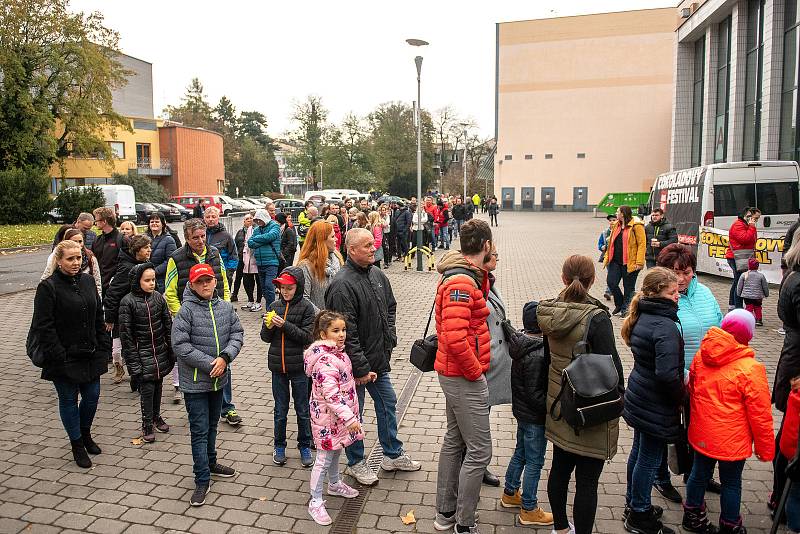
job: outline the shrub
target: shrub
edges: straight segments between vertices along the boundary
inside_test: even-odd
[[[89,187],[69,188],[62,191],[55,200],[54,204],[67,223],[71,223],[76,220],[79,214],[83,212],[91,213],[94,209],[105,205],[105,198],[101,188],[94,186]]]
[[[131,173],[127,175],[119,174],[115,173],[112,177],[115,185],[130,185],[134,190],[135,198],[137,202],[155,202],[157,203],[168,202],[170,196],[164,188],[159,184],[148,178]]]
[[[51,209],[52,202],[49,195],[50,179],[45,169],[31,168],[15,168],[0,171],[0,196],[3,200],[4,209],[0,211],[0,224],[14,224],[36,222],[44,220],[47,212]]]

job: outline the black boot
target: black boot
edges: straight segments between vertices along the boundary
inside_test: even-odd
[[[102,452],[100,448],[92,438],[90,428],[81,428],[82,440],[85,448],[88,453],[94,455],[98,455]]]
[[[747,530],[741,523],[741,517],[737,523],[729,523],[720,519],[720,523],[719,534],[747,534]]]
[[[644,512],[636,512],[631,510],[624,524],[625,530],[634,534],[675,534],[674,530],[663,525],[660,519],[656,518],[654,509],[652,507]]]
[[[483,484],[494,487],[500,487],[500,480],[496,475],[491,472],[487,468],[484,473],[483,480]]]
[[[76,440],[70,440],[74,459],[76,463],[79,467],[88,469],[92,467],[92,463],[88,455],[82,439]]]
[[[707,516],[705,504],[697,509],[684,506],[684,511],[682,523],[682,526],[684,530],[691,532],[703,534],[715,534],[719,531],[716,526],[711,524]]]

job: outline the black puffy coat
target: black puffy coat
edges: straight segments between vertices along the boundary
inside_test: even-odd
[[[466,216],[466,209],[463,203],[461,204],[455,204],[452,209],[453,215],[454,220],[465,220]]]
[[[271,372],[289,374],[304,373],[303,352],[313,341],[312,334],[315,317],[314,306],[309,300],[303,297],[304,277],[302,270],[298,267],[288,267],[281,272],[291,274],[297,281],[297,287],[293,299],[287,303],[280,296],[271,304],[269,309],[274,311],[286,321],[283,328],[273,327],[268,329],[262,321],[261,336],[262,340],[270,344],[268,355],[268,367]]]
[[[297,249],[297,235],[293,227],[286,225],[284,225],[281,232],[280,251],[286,262],[286,264],[290,266],[294,264],[294,260]]]
[[[413,216],[407,207],[403,207],[398,209],[395,219],[396,221],[397,235],[404,234],[408,232],[411,226]]]
[[[512,413],[518,421],[531,424],[544,425],[546,417],[547,405],[548,373],[550,362],[549,352],[543,337],[527,335],[520,332],[515,335],[515,343],[509,343],[509,352],[512,358],[511,377],[512,401]]]
[[[151,232],[146,233],[151,237],[151,250],[150,263],[152,263],[156,273],[157,290],[163,293],[165,285],[166,272],[169,259],[178,246],[173,236],[166,230],[157,236],[153,236]]]
[[[93,276],[84,273],[74,276],[67,276],[57,269],[52,275],[38,284],[34,300],[33,315],[27,341],[28,349],[37,346],[47,356],[40,377],[51,381],[63,381],[80,384],[92,382],[107,371],[111,347],[111,339],[104,326],[101,303]]]
[[[641,432],[672,443],[682,438],[681,411],[685,395],[684,378],[684,346],[677,315],[677,304],[670,300],[659,298],[641,298],[638,303],[639,318],[631,331],[630,344],[634,359],[634,367],[628,379],[624,400],[624,418],[630,426]]]
[[[800,266],[796,266],[794,270],[787,274],[783,281],[780,289],[777,307],[778,315],[784,326],[786,332],[776,371],[772,394],[772,402],[779,411],[785,412],[789,394],[791,389],[790,382],[793,377],[800,376]]]
[[[234,242],[236,246],[240,263],[244,261],[244,255],[245,239],[247,228],[243,227],[236,233],[234,238]]]
[[[149,262],[134,266],[129,273],[129,292],[120,303],[118,316],[120,336],[124,359],[130,376],[140,381],[159,380],[168,375],[174,366],[175,360],[171,347],[170,336],[172,325],[172,319],[165,300],[158,291],[148,294],[141,289],[140,279],[145,270],[154,267]]]
[[[655,261],[660,251],[670,244],[677,243],[678,239],[677,230],[664,216],[658,223],[651,222],[645,226],[646,246],[646,260]],[[654,250],[650,243],[652,239],[658,239],[660,246]]]
[[[345,344],[346,353],[350,357],[353,369],[353,376],[357,378],[365,376],[371,371],[379,374],[388,373],[391,369],[390,361],[392,349],[398,344],[395,325],[397,304],[388,279],[381,269],[370,265],[365,268],[358,265],[348,259],[345,264],[333,278],[325,293],[326,308],[342,313],[346,319],[347,334]]]
[[[129,253],[128,242],[126,241],[119,253],[119,258],[116,271],[109,285],[104,294],[103,303],[103,307],[105,315],[105,323],[118,324],[118,312],[120,303],[123,297],[130,292],[130,286],[129,273],[133,267],[146,262],[137,260]],[[114,338],[118,334],[115,326]]]

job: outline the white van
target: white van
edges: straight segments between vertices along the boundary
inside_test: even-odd
[[[127,185],[97,184],[95,186],[103,191],[105,201],[104,206],[114,210],[117,218],[117,224],[126,221],[136,221],[135,196],[132,186]],[[48,215],[48,219],[54,223],[62,222],[69,223],[73,221],[65,221],[56,210],[52,210]],[[82,189],[92,186],[73,186],[74,189]]]

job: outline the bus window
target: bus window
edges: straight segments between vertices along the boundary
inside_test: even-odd
[[[714,183],[714,213],[715,217],[721,217],[738,216],[745,207],[756,205],[756,197],[755,184],[750,183],[740,184],[720,184]]]
[[[798,187],[798,181],[792,182],[758,182],[756,188],[757,196],[755,206],[759,208],[765,215],[790,214],[795,214],[799,212]]]

